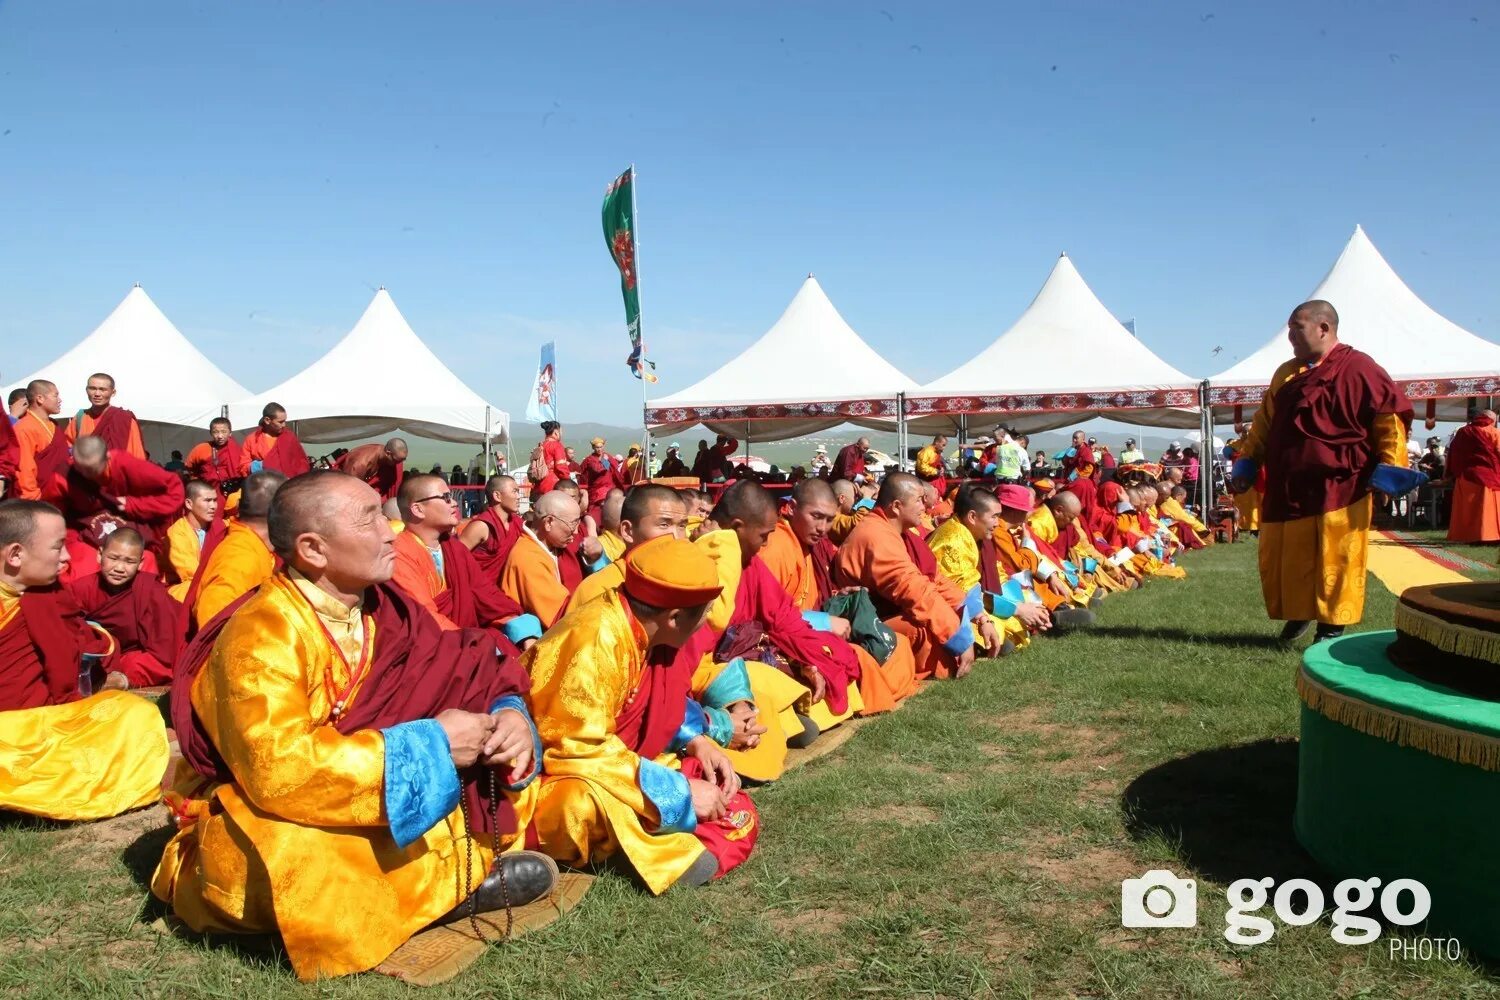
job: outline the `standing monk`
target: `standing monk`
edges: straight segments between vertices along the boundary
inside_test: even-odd
[[[555,421],[543,421],[540,426],[545,437],[538,447],[542,469],[542,479],[533,483],[532,497],[551,491],[559,479],[570,478],[571,470],[567,454],[568,450],[562,441],[562,425]]]
[[[946,492],[946,479],[947,469],[944,454],[948,441],[947,435],[939,434],[933,438],[932,442],[918,452],[915,462],[916,475],[922,481],[933,485],[939,494]]]
[[[468,521],[460,531],[459,538],[472,552],[486,578],[498,583],[501,571],[510,552],[521,535],[523,523],[519,512],[520,498],[519,486],[513,477],[504,474],[489,477],[485,484],[487,505],[483,511]]]
[[[212,420],[209,426],[209,439],[194,446],[189,452],[185,461],[189,474],[215,487],[222,495],[226,494],[225,482],[242,478],[242,462],[241,449],[232,434],[230,421],[223,416]]]
[[[847,480],[851,482],[862,481],[866,474],[866,455],[871,447],[869,437],[861,436],[857,441],[840,449],[835,458],[829,474],[831,480]]]
[[[1454,435],[1447,457],[1448,473],[1453,482],[1452,510],[1447,540],[1458,542],[1500,542],[1500,431],[1496,427],[1496,412],[1484,409]]]
[[[13,492],[17,474],[19,470],[20,446],[14,430],[13,422],[8,415],[0,419],[0,500]]]
[[[154,576],[140,572],[145,552],[142,537],[132,528],[121,528],[111,533],[99,550],[100,571],[74,580],[68,585],[87,619],[105,628],[118,644],[117,654],[111,659],[106,687],[128,689],[163,685],[170,682],[173,664],[181,646],[180,618],[181,606]]]
[[[134,414],[129,410],[113,406],[112,401],[116,393],[115,380],[107,373],[96,373],[89,376],[86,383],[86,394],[90,404],[89,408],[78,411],[67,426],[67,438],[71,443],[86,435],[93,435],[104,439],[112,452],[123,452],[143,461],[147,459],[138,422]]]
[[[358,446],[348,451],[335,462],[333,467],[367,483],[379,493],[383,501],[396,498],[404,477],[404,463],[408,455],[408,445],[404,439],[395,436],[383,444],[371,443]]]
[[[184,485],[185,497],[183,516],[168,527],[164,540],[166,555],[166,575],[171,597],[183,602],[199,569],[208,532],[215,522],[220,500],[218,491],[206,481],[194,479]]]
[[[1294,357],[1274,373],[1233,469],[1233,490],[1248,490],[1262,465],[1267,475],[1262,507],[1259,561],[1264,599],[1269,617],[1287,621],[1281,636],[1287,642],[1304,635],[1317,622],[1316,641],[1336,637],[1363,615],[1372,488],[1404,493],[1399,480],[1406,478],[1406,434],[1413,411],[1410,402],[1376,361],[1338,340],[1338,314],[1327,301],[1313,300],[1298,306],[1288,320],[1288,334]]]
[[[244,476],[264,470],[280,472],[289,479],[310,470],[311,463],[299,439],[287,426],[287,412],[280,404],[272,402],[265,405],[262,418],[257,428],[248,435],[241,450],[240,475]]]
[[[14,426],[19,450],[14,494],[19,498],[37,500],[42,498],[43,484],[50,484],[56,475],[66,470],[69,456],[69,443],[63,424],[53,418],[61,409],[61,397],[56,384],[46,380],[34,380],[26,386],[27,409]]]
[[[260,586],[275,571],[275,558],[271,550],[267,518],[271,501],[286,477],[274,470],[251,474],[245,481],[237,514],[233,520],[221,521],[225,528],[221,536],[208,538],[200,557],[200,569],[184,599],[194,627],[189,632],[205,624],[220,611],[238,598]]]
[[[180,477],[146,460],[112,450],[102,438],[86,434],[74,443],[72,461],[65,475],[56,475],[50,488],[44,488],[44,496],[56,500],[68,523],[72,572],[79,577],[98,570],[98,547],[115,525],[125,524],[140,532],[153,559],[146,568],[154,575],[166,561],[162,542],[171,523],[184,508],[184,487]]]
[[[607,453],[605,439],[596,437],[591,440],[591,452],[580,464],[578,480],[587,497],[586,511],[598,523],[601,519],[601,507],[611,490],[625,485],[625,481],[613,458]]]
[[[79,684],[84,652],[102,652],[98,637],[87,625],[71,593],[56,582],[67,561],[64,521],[54,508],[38,501],[10,500],[0,503],[0,808],[62,820],[101,819],[159,801],[162,776],[170,760],[166,734],[159,710],[145,699],[111,689],[80,698]]]

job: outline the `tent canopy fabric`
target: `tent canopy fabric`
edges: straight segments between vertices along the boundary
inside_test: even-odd
[[[1169,427],[1198,427],[1199,383],[1156,356],[1106,309],[1083,279],[1067,255],[1061,255],[1031,304],[1011,327],[970,361],[928,384],[907,399],[908,422],[914,430],[936,432],[955,428],[964,415],[972,432],[1001,422],[1028,431],[1047,430],[1078,422],[1081,416],[1112,416],[1133,424]]]
[[[63,417],[89,405],[83,390],[91,373],[104,372],[116,379],[116,404],[135,413],[149,439],[150,424],[193,428],[201,438],[210,420],[220,415],[224,406],[244,397],[248,391],[216,366],[182,335],[139,285],[135,286],[93,332],[65,354],[5,389],[6,393],[35,379],[45,379],[58,384],[64,403]]]
[[[445,366],[413,331],[385,289],[381,287],[351,331],[315,363],[280,384],[250,398],[247,392],[230,408],[235,427],[251,428],[259,421],[264,404],[275,401],[284,407],[300,438],[315,444],[383,435],[400,429],[424,438],[461,443],[484,441],[487,414],[492,441],[508,441],[509,419],[506,412],[482,399]]]
[[[896,418],[897,394],[914,391],[917,384],[888,363],[849,326],[810,273],[780,318],[766,333],[732,360],[687,389],[647,402],[647,424],[666,435],[701,424],[716,432],[747,440],[765,441],[794,437],[850,423],[868,427],[888,427]]]
[[[1328,300],[1340,314],[1339,339],[1370,355],[1388,371],[1413,400],[1449,400],[1434,407],[1436,419],[1464,419],[1463,397],[1500,394],[1500,345],[1479,337],[1438,314],[1411,291],[1358,225],[1335,264],[1307,298]],[[1291,357],[1285,324],[1279,333],[1253,354],[1211,379],[1210,398],[1219,414],[1239,404],[1246,412],[1255,409],[1274,370]]]

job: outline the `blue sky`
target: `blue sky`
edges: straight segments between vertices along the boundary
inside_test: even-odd
[[[0,379],[23,375],[78,341],[139,281],[183,332],[254,391],[270,386],[320,355],[351,326],[381,283],[436,352],[482,394],[520,416],[542,339],[557,340],[564,419],[630,423],[639,417],[639,385],[626,374],[622,311],[597,216],[604,184],[633,160],[640,170],[642,319],[667,392],[687,387],[773,323],[810,270],[856,330],[919,381],[964,362],[1014,321],[1064,249],[1115,315],[1135,318],[1144,341],[1181,370],[1207,376],[1260,345],[1329,267],[1358,221],[1417,293],[1460,325],[1498,340],[1500,12],[1493,4],[850,3],[754,4],[102,3],[0,0]]]

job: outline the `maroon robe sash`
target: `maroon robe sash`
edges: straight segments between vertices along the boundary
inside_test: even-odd
[[[222,501],[216,508],[214,518],[207,530],[200,550],[198,568],[186,593],[179,614],[178,634],[186,641],[191,640],[197,632],[192,616],[194,607],[212,552],[227,535],[227,523],[224,518]]]
[[[492,508],[487,508],[472,519],[483,522],[489,527],[489,536],[473,549],[472,553],[486,577],[497,582],[506,560],[522,533],[522,522],[519,515],[511,515],[508,527],[501,524],[499,517]]]
[[[116,639],[121,653],[138,650],[148,653],[164,666],[170,666],[180,651],[182,642],[178,627],[181,607],[158,580],[142,572],[137,575],[126,588],[116,591],[110,589],[101,574],[95,573],[71,582],[69,587],[86,617],[104,627]]]
[[[446,589],[436,596],[434,603],[440,613],[462,628],[481,628],[490,632],[503,655],[519,658],[520,652],[498,625],[525,614],[525,610],[501,590],[495,582],[485,576],[468,548],[453,534],[440,540]]]
[[[1500,439],[1491,429],[1495,425],[1487,418],[1477,418],[1469,424],[1463,427],[1454,435],[1448,453],[1448,467],[1450,475],[1456,481],[1461,479],[1477,483],[1491,490],[1500,490]]]
[[[0,416],[0,479],[4,479],[13,484],[19,469],[20,446],[13,425],[7,416]],[[7,493],[13,492],[13,486]]]
[[[81,410],[76,413],[73,422],[75,437],[82,435],[82,419],[85,414],[92,416],[94,423],[91,434],[103,439],[111,452],[124,451],[128,448],[131,426],[136,423],[136,418],[132,411],[111,405],[106,405],[104,411],[95,417],[90,410]]]
[[[207,447],[209,458],[189,467],[190,474],[218,488],[222,502],[225,497],[224,483],[242,478],[240,469],[242,458],[239,445],[231,436],[222,447],[215,449],[210,440],[197,447]],[[196,447],[189,457],[197,451]]]
[[[53,425],[55,432],[50,444],[35,454],[36,480],[43,493],[43,499],[53,502],[54,497],[48,495],[49,488],[57,479],[68,471],[71,455],[71,445],[66,436],[66,423],[53,418],[48,418]]]
[[[29,589],[21,595],[19,610],[0,634],[0,711],[67,703],[78,699],[78,681],[83,650],[103,651],[99,639],[85,623],[82,611],[67,588],[54,583],[50,587]]]
[[[756,555],[743,570],[735,592],[735,603],[730,622],[731,627],[753,621],[763,626],[766,635],[781,654],[796,663],[812,665],[827,681],[826,703],[833,714],[842,714],[848,710],[848,685],[860,677],[860,666],[848,643],[828,633],[815,630],[802,616],[801,610],[780,585],[760,557]]]
[[[502,696],[528,694],[531,681],[515,657],[497,655],[491,633],[477,629],[443,630],[427,610],[393,584],[380,583],[365,591],[364,612],[374,618],[376,643],[370,671],[348,711],[332,724],[342,734],[389,728],[402,723],[433,718],[449,707],[486,714]],[[175,663],[171,704],[172,722],[185,760],[202,776],[221,783],[235,780],[192,708],[191,688],[230,617],[257,591],[233,602],[202,628]],[[488,835],[491,831],[487,768],[475,765],[458,772],[474,833]],[[516,815],[508,799],[501,798],[496,816],[502,834],[516,830]]]
[[[999,571],[999,554],[992,536],[978,541],[980,586],[983,592],[991,594],[1000,594],[1005,579]]]
[[[261,458],[262,469],[281,472],[289,478],[305,473],[311,469],[311,463],[300,441],[294,432],[287,428],[274,438],[276,444],[269,452]]]
[[[1375,360],[1346,344],[1338,344],[1317,365],[1287,381],[1277,389],[1266,454],[1267,490],[1263,498],[1262,519],[1268,522],[1284,522],[1346,508],[1369,493],[1369,479],[1379,461],[1369,436],[1376,416],[1397,413],[1409,427],[1412,416],[1412,404]]]
[[[833,583],[833,567],[838,554],[838,548],[826,535],[812,548],[811,557],[814,577],[818,593],[820,608],[832,598],[839,588]]]
[[[637,695],[622,708],[615,721],[615,733],[628,748],[645,759],[653,759],[666,751],[683,723],[693,675],[703,656],[712,651],[715,639],[711,630],[703,626],[678,650],[656,645],[647,652]],[[638,628],[621,591],[610,598],[621,603],[634,631]]]

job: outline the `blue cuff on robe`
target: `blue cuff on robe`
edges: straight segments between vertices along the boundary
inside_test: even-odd
[[[948,640],[943,644],[943,648],[956,657],[961,655],[974,645],[975,639],[973,629],[969,622],[965,621],[961,625],[960,629]]]
[[[691,832],[696,828],[697,822],[692,803],[691,791],[687,779],[681,772],[642,758],[639,765],[638,783],[646,799],[656,807],[661,824],[652,832],[656,834]]]
[[[692,739],[708,733],[708,727],[703,708],[698,702],[689,697],[685,699],[684,716],[679,728],[668,746],[668,750],[673,753],[681,752]]]
[[[1399,497],[1410,493],[1426,483],[1429,477],[1423,473],[1388,464],[1380,463],[1371,475],[1369,484],[1371,488],[1388,496]]]
[[[831,615],[823,611],[811,610],[806,610],[801,613],[804,620],[814,631],[826,632],[831,631]]]
[[[1079,581],[1079,576],[1077,567],[1069,560],[1064,560],[1062,564],[1062,569],[1066,577],[1071,588],[1077,588]]]
[[[1085,573],[1094,573],[1098,568],[1098,561],[1091,557],[1085,557],[1083,568]]]
[[[966,593],[963,608],[963,616],[966,620],[970,620],[984,613],[983,592],[980,584],[976,584]]]
[[[1259,465],[1255,460],[1245,457],[1234,460],[1231,471],[1232,478],[1240,478],[1252,482],[1256,480],[1259,470]]]
[[[490,710],[490,714],[507,709],[519,712],[525,719],[530,729],[532,738],[532,763],[530,771],[517,783],[503,785],[508,791],[520,791],[528,785],[540,774],[543,750],[537,728],[523,699],[518,695],[505,695],[495,701]]]
[[[720,673],[702,692],[701,701],[705,705],[717,708],[724,708],[737,702],[748,701],[753,703],[754,696],[751,690],[748,672],[743,658],[736,658],[724,666]]]
[[[457,772],[452,762],[450,746],[441,724],[431,718],[399,724],[384,730],[384,801],[389,827],[396,844],[403,848],[415,842],[453,811],[459,802],[460,786]]]
[[[876,505],[874,498],[863,498],[855,503],[852,509],[857,511],[862,510],[874,510]]]
[[[1017,611],[1019,602],[1003,595],[990,592],[988,596],[990,600],[990,610],[993,615],[1002,619],[1013,617]]]
[[[513,643],[518,645],[526,639],[540,639],[543,633],[541,624],[537,616],[530,614],[523,614],[503,624],[501,628],[503,634]]]
[[[703,710],[708,726],[707,732],[710,738],[721,747],[727,747],[733,738],[734,726],[733,720],[727,711],[721,708],[704,706]]]
[[[594,562],[586,564],[586,569],[588,574],[594,574],[610,564],[610,560],[607,553],[602,553]]]
[[[250,464],[250,470],[252,474],[261,472],[264,468],[264,463],[260,460],[252,460]]]
[[[986,477],[993,476],[997,470],[997,466],[993,463],[987,463],[982,470],[982,475]]]

